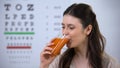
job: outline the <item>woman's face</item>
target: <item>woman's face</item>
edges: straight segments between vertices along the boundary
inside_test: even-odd
[[[85,44],[86,42],[87,36],[86,27],[85,30],[82,26],[81,21],[77,18],[70,15],[64,15],[63,20],[62,26],[62,30],[63,34],[67,35],[70,39],[69,43],[67,45],[68,48],[74,48]]]

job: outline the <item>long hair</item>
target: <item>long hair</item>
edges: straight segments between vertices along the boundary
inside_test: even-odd
[[[91,7],[90,6],[86,4],[81,3],[79,4],[74,4],[69,7],[64,11],[63,16],[66,15],[70,15],[75,17],[83,21],[81,22],[83,23],[81,23],[83,27],[84,28],[85,28],[89,25],[93,25],[91,26],[93,27],[91,32],[88,36],[88,41],[87,56],[85,57],[88,57],[89,63],[92,68],[103,68],[102,65],[102,55],[104,51],[105,39],[100,32],[99,27],[97,22],[95,13],[93,12]],[[75,54],[74,48],[70,48],[66,50],[62,55],[59,62],[59,67],[62,68],[69,68],[72,60]]]

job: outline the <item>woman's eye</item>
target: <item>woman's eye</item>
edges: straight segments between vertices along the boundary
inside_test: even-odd
[[[63,29],[66,27],[62,26],[62,30]]]
[[[74,27],[69,27],[69,29],[74,29]]]

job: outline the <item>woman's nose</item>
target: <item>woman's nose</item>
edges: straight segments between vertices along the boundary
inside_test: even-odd
[[[68,35],[69,33],[70,32],[66,29],[63,30],[63,35]]]

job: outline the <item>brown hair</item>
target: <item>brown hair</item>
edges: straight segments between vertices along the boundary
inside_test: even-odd
[[[91,32],[89,36],[88,37],[88,45],[87,52],[87,56],[89,60],[89,64],[93,67],[91,68],[103,68],[102,65],[102,54],[104,51],[105,39],[100,32],[99,27],[97,22],[95,13],[93,12],[90,6],[86,4],[81,3],[79,4],[74,4],[67,8],[64,13],[63,16],[67,14],[75,17],[81,20],[82,20],[83,29],[84,27],[85,29],[88,25],[92,25],[92,27],[93,27]],[[70,48],[66,50],[62,55],[60,59],[59,66],[61,68],[69,68],[73,57],[74,57],[75,53],[74,48]]]

